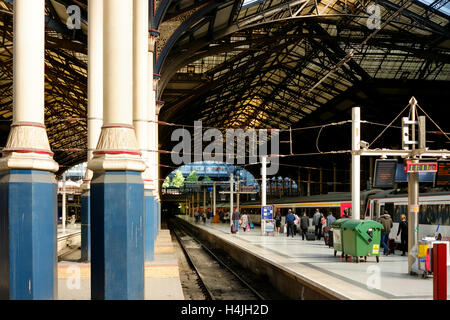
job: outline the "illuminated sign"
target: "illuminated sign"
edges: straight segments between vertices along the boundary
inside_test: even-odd
[[[395,182],[400,183],[405,183],[409,181],[409,175],[405,170],[405,165],[403,164],[398,164],[397,167],[395,179]],[[419,182],[424,183],[433,183],[435,180],[436,173],[434,172],[419,172]]]
[[[413,162],[409,160],[406,162],[405,171],[406,173],[410,173],[429,172],[437,172],[437,168],[438,166],[437,162],[417,163],[413,163]]]
[[[450,161],[440,161],[437,163],[437,167],[438,165],[435,183],[436,186],[449,186],[450,184]]]
[[[374,182],[373,186],[376,188],[394,188],[395,177],[397,165],[397,160],[382,160],[378,159],[376,162],[375,167]]]

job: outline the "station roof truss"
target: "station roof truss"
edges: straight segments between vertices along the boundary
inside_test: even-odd
[[[86,39],[81,31],[74,40],[74,34],[65,26],[64,22],[67,15],[65,8],[62,3],[51,0],[47,1],[46,12],[46,39],[45,62],[45,119],[50,145],[54,153],[55,160],[61,165],[63,170],[86,160],[87,132],[87,54]],[[0,89],[0,136],[1,146],[5,145],[9,127],[12,123],[13,99],[13,5],[12,1],[0,1]],[[75,1],[82,5],[84,1]],[[82,27],[87,31],[85,23]]]
[[[368,40],[364,46],[359,46],[375,29],[369,27],[372,1],[328,1],[300,0],[294,1],[260,0],[238,1],[212,2],[210,11],[190,26],[179,27],[176,41],[170,39],[165,45],[171,45],[169,54],[161,53],[158,62],[163,77],[159,92],[161,100],[166,102],[162,118],[176,122],[196,120],[202,120],[206,126],[252,128],[286,128],[298,126],[303,119],[358,83],[371,79],[396,79],[401,80],[418,79],[450,81],[450,41],[449,16],[450,6],[447,1],[436,1],[429,3],[425,0],[412,0],[393,21]],[[377,0],[382,23],[401,7],[405,1]],[[353,56],[339,67],[334,67],[353,49]],[[183,107],[189,107],[190,113],[180,112]],[[333,73],[324,78],[333,69]]]
[[[202,120],[204,126],[226,128],[280,128],[299,127],[318,114],[329,114],[324,119],[346,110],[349,106],[326,108],[334,101],[362,83],[378,79],[395,80],[422,80],[436,82],[450,82],[450,0],[377,0],[382,23],[398,11],[398,16],[375,34],[368,26],[372,22],[374,1],[356,0],[158,0],[149,2],[155,16],[148,28],[161,31],[155,50],[155,72],[162,75],[158,88],[158,99],[166,102],[160,113],[160,120],[174,123],[192,125],[194,120]],[[46,122],[50,143],[57,162],[66,168],[86,160],[87,138],[87,0],[47,0],[46,13]],[[0,54],[0,115],[1,141],[4,146],[12,119],[12,1],[2,0],[0,4],[0,29],[1,33]],[[73,3],[82,9],[82,30],[69,30],[65,24],[68,15],[65,9]],[[170,139],[168,127],[161,126],[160,149],[170,150]],[[373,98],[373,92],[360,92],[358,97],[360,105]],[[343,63],[338,63],[351,52],[352,56]]]

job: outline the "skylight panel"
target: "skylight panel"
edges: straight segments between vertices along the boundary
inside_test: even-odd
[[[433,6],[432,7],[440,12],[444,13],[445,15],[450,16],[450,2],[445,3],[445,1],[427,0],[415,0],[428,6],[433,4]],[[442,4],[443,2],[443,6]]]
[[[264,1],[261,0],[244,0],[242,7],[242,9],[246,9],[262,2]]]

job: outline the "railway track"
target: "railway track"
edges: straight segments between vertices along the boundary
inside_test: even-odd
[[[251,284],[240,271],[234,270],[234,266],[204,245],[191,235],[191,233],[182,226],[171,224],[171,228],[187,259],[192,268],[198,276],[197,282],[205,296],[205,300],[266,300],[266,296],[253,286]]]
[[[79,250],[80,244],[75,239],[81,237],[81,231],[75,233],[64,236],[57,239],[57,247],[63,249],[58,250],[58,261],[64,260],[65,258],[66,257],[70,255],[76,251]]]

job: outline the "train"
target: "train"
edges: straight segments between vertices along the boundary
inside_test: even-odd
[[[316,209],[319,209],[325,216],[330,212],[338,219],[342,217],[346,213],[351,215],[352,207],[351,196],[351,192],[340,192],[338,193],[331,193],[324,195],[317,195],[306,197],[294,197],[275,199],[270,201],[266,204],[274,206],[274,212],[280,211],[283,217],[290,208],[299,215],[306,211],[311,220]],[[418,237],[420,239],[426,236],[433,236],[440,233],[443,239],[450,240],[450,191],[444,191],[442,192],[420,193],[419,198],[419,220]],[[361,192],[361,218],[368,220],[377,220],[380,215],[387,209],[393,220],[394,226],[391,231],[390,237],[395,239],[397,232],[401,214],[407,215],[408,194],[398,193],[396,189],[386,190],[373,189],[373,190]],[[240,211],[248,214],[252,222],[259,225],[261,221],[261,205],[254,202],[245,202],[240,205]]]

